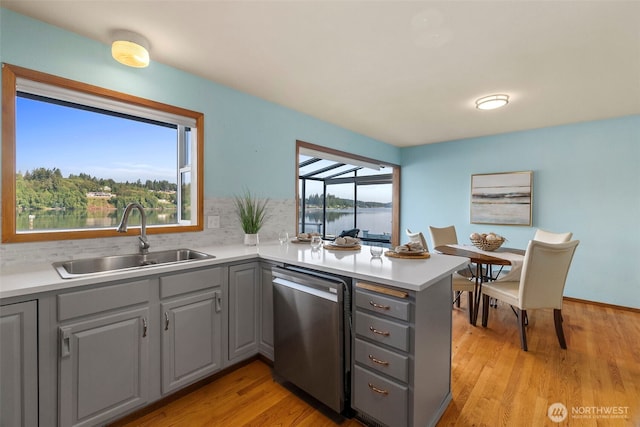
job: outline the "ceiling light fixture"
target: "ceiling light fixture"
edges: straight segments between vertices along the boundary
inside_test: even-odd
[[[494,95],[487,96],[480,98],[475,101],[477,109],[485,110],[489,110],[499,108],[505,106],[509,101],[509,96],[504,94],[498,94]]]
[[[147,39],[140,35],[131,31],[119,30],[113,33],[112,53],[113,58],[119,62],[125,65],[137,68],[143,68],[149,66],[149,43]]]

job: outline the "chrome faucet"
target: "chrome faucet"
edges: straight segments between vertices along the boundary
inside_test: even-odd
[[[127,224],[128,218],[130,213],[133,208],[137,208],[140,212],[141,216],[141,235],[138,237],[139,241],[139,249],[141,254],[148,254],[150,245],[146,235],[146,215],[143,207],[138,203],[134,202],[128,204],[125,209],[120,223],[116,231],[123,233],[127,231]]]

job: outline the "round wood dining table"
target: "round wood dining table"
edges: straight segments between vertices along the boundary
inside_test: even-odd
[[[470,262],[476,264],[475,281],[473,316],[472,324],[476,326],[481,297],[482,281],[494,280],[490,275],[486,276],[482,274],[484,265],[487,271],[491,272],[491,266],[504,266],[511,265],[511,261],[507,259],[496,256],[491,256],[487,251],[479,252],[472,250],[467,250],[459,247],[455,247],[447,245],[442,245],[434,248],[435,251],[447,255],[451,255],[468,258]],[[491,252],[496,253],[504,252],[525,255],[525,250],[513,248],[505,248],[501,247]]]

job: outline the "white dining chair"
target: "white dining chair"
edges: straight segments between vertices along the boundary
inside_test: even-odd
[[[444,227],[437,227],[429,226],[429,232],[432,244],[434,248],[438,246],[447,245],[453,245],[458,244],[457,232],[454,225]],[[458,271],[457,273],[467,278],[475,277],[476,268],[475,264],[469,264],[466,268]],[[485,273],[483,270],[483,276]]]
[[[468,308],[470,322],[473,322],[475,287],[475,278],[470,265],[469,267],[458,271],[452,275],[453,303],[460,308],[460,300],[462,293],[468,292]],[[440,228],[429,226],[429,231],[433,247],[458,243],[455,227],[454,225],[446,227]]]
[[[531,239],[527,247],[519,281],[496,281],[483,284],[481,292],[483,300],[482,319],[482,324],[485,328],[488,324],[489,304],[489,298],[494,298],[515,307],[519,328],[521,346],[524,351],[528,350],[525,330],[527,310],[549,308],[553,309],[556,334],[561,348],[566,349],[566,342],[562,325],[562,313],[563,293],[567,276],[576,248],[579,244],[578,240],[562,243],[547,243]]]
[[[429,226],[429,231],[433,247],[442,246],[440,245],[458,244],[457,232],[454,225],[439,228],[437,227]]]
[[[571,232],[561,233],[555,233],[547,231],[541,229],[537,229],[533,239],[534,240],[540,241],[548,243],[562,243],[567,242],[571,240],[573,234]]]

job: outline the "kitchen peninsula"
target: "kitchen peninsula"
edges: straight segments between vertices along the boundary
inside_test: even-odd
[[[93,425],[110,421],[167,396],[174,391],[259,353],[268,358],[273,358],[270,289],[270,266],[287,264],[353,278],[352,385],[352,406],[362,420],[378,424],[410,426],[434,425],[450,401],[451,341],[451,273],[468,262],[463,258],[434,254],[427,260],[372,258],[367,246],[356,252],[321,249],[314,252],[307,244],[262,244],[256,247],[228,246],[195,248],[216,258],[64,280],[60,278],[50,264],[30,265],[28,269],[4,269],[0,275],[0,299],[5,315],[8,307],[29,306],[32,341],[38,355],[34,371],[39,377],[26,382],[24,394],[39,415],[40,425]],[[105,383],[82,377],[82,368],[90,370],[94,359],[104,353],[123,351],[132,359],[126,366],[127,374],[118,376],[124,383],[104,393]],[[179,336],[181,322],[190,320],[186,313],[208,321],[198,329],[208,337],[191,344]],[[364,326],[369,321],[381,328],[394,328],[404,338],[387,344],[365,334],[374,326]],[[360,356],[361,351],[385,354],[403,368],[399,371],[387,372],[369,359]],[[399,313],[377,313],[371,301],[384,301],[390,305],[404,307]],[[118,330],[136,346],[113,345],[110,330]],[[84,356],[78,349],[82,344],[97,348]],[[103,374],[114,378],[113,366]],[[96,382],[102,384],[100,390],[94,390]],[[16,351],[15,357],[29,355]],[[132,395],[120,396],[125,390]]]

